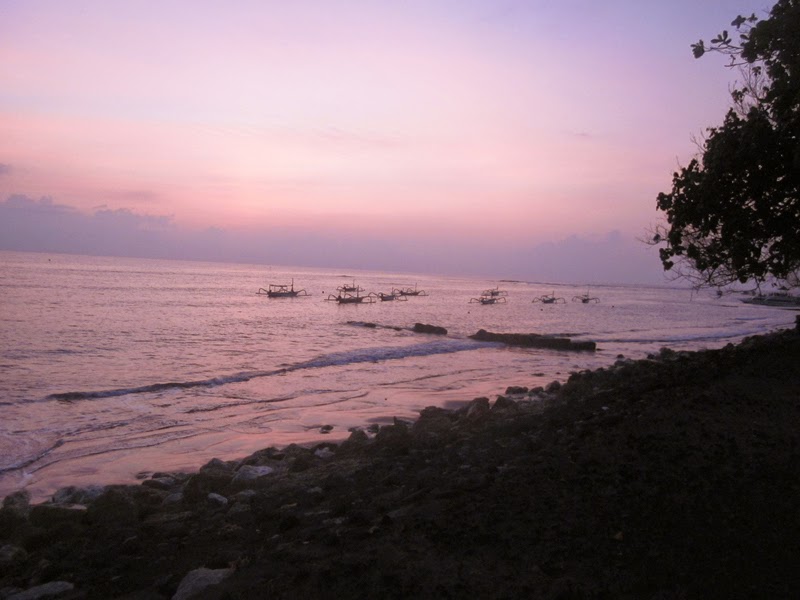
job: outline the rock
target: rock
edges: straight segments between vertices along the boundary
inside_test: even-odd
[[[7,572],[15,566],[22,563],[27,559],[28,555],[24,548],[23,548],[9,544],[0,546],[0,572]]]
[[[557,391],[561,388],[561,384],[558,380],[554,380],[545,387],[544,391],[548,393],[552,393]]]
[[[177,483],[175,479],[171,477],[155,477],[155,476],[150,479],[147,479],[142,482],[143,486],[152,488],[154,489],[168,491],[172,489]]]
[[[443,327],[431,325],[429,324],[415,323],[412,329],[415,333],[421,333],[441,335],[447,335],[447,329]]]
[[[80,522],[87,512],[87,506],[78,504],[53,504],[45,503],[37,505],[32,508],[29,516],[31,523],[39,527],[50,528],[63,523],[74,522]]]
[[[332,458],[335,454],[330,447],[326,446],[318,447],[314,452],[314,456],[321,459],[326,460]]]
[[[230,568],[224,569],[216,569],[200,568],[192,571],[187,574],[180,583],[176,593],[172,596],[172,600],[186,600],[196,597],[210,586],[218,584],[232,574],[234,570]]]
[[[510,395],[514,395],[525,394],[528,392],[528,388],[524,386],[510,386],[506,388],[505,394]]]
[[[256,481],[261,478],[272,474],[275,470],[274,468],[267,466],[242,465],[233,478],[233,482],[237,484],[242,484]]]
[[[184,487],[183,491],[185,500],[189,502],[197,502],[204,501],[208,494],[213,492],[225,495],[234,477],[234,472],[226,468],[219,468],[209,467],[202,470],[189,478]]]
[[[465,407],[459,409],[458,413],[464,416],[468,419],[474,420],[482,417],[489,413],[490,407],[489,399],[486,397],[479,397],[474,399]]]
[[[497,401],[492,405],[491,412],[508,412],[517,411],[519,408],[516,402],[504,396],[498,396]]]
[[[338,452],[344,454],[356,452],[369,444],[369,436],[362,429],[354,429],[348,439],[341,443]]]
[[[568,338],[560,337],[554,337],[537,334],[514,334],[494,333],[481,329],[477,333],[468,337],[480,341],[499,342],[514,346],[544,348],[559,350],[592,351],[596,351],[596,343],[592,341],[574,341]]]
[[[26,517],[30,511],[30,493],[26,490],[21,490],[8,495],[3,502],[3,508],[20,516]]]
[[[115,525],[132,524],[138,521],[139,515],[139,510],[136,504],[124,486],[110,486],[87,508],[86,517],[91,523],[107,523]]]
[[[58,596],[74,589],[74,584],[64,581],[55,581],[33,587],[23,591],[8,596],[5,600],[35,600],[51,598],[55,598]]]
[[[95,501],[105,490],[104,486],[95,485],[82,488],[71,486],[65,487],[58,490],[52,497],[53,502],[57,504],[79,504],[88,505]]]
[[[166,496],[161,503],[166,506],[178,504],[182,502],[184,497],[182,492],[176,492]]]
[[[207,497],[209,503],[213,506],[221,508],[227,506],[228,500],[226,497],[219,494],[213,493],[209,493]]]
[[[218,458],[212,458],[209,462],[202,466],[199,470],[200,472],[211,471],[232,471],[233,469],[231,463],[223,461]]]
[[[394,424],[381,427],[377,434],[374,441],[376,447],[386,451],[403,454],[409,450],[412,442],[412,437],[408,427],[403,421],[395,420]]]

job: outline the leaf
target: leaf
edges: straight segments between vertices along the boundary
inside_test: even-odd
[[[699,58],[703,56],[705,52],[705,48],[703,40],[700,40],[696,43],[691,45],[692,50],[694,58]]]

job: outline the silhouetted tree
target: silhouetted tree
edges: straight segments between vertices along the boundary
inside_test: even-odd
[[[755,281],[759,285],[767,281],[783,287],[798,287],[800,266],[800,0],[778,0],[766,19],[739,16],[731,23],[739,40],[735,43],[725,30],[708,44],[701,40],[692,46],[694,57],[699,58],[709,51],[731,56],[730,66],[739,68],[743,79],[731,92],[733,104],[726,115],[722,126],[708,129],[701,146],[702,154],[673,175],[672,190],[657,196],[657,208],[665,213],[667,223],[656,227],[651,243],[662,246],[659,251],[664,268],[701,286],[706,285],[722,287],[735,282]]]

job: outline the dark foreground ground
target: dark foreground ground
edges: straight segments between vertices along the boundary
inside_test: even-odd
[[[0,516],[0,598],[461,598],[800,598],[800,335],[794,331],[746,340],[739,346],[690,354],[663,352],[649,361],[621,361],[612,369],[574,375],[558,391],[509,394],[492,405],[479,398],[458,412],[427,408],[415,424],[396,423],[372,435],[357,431],[342,445],[262,450],[242,461],[212,461],[196,474],[155,474],[140,485],[61,491],[52,503],[29,506],[23,494],[7,497]]]

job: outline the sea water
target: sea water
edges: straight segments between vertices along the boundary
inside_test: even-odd
[[[794,312],[745,304],[734,296],[699,295],[683,288],[602,285],[582,286],[394,273],[0,252],[0,497],[25,487],[40,501],[61,486],[133,482],[142,472],[193,470],[214,457],[234,460],[264,447],[347,438],[351,429],[392,422],[394,417],[411,420],[426,406],[455,407],[478,396],[497,397],[509,385],[536,386],[567,378],[571,372],[613,364],[619,355],[638,359],[665,346],[678,350],[720,347],[750,335],[793,326]],[[597,342],[597,353],[513,348],[468,338],[480,328],[495,332],[552,334]],[[427,294],[396,301],[341,306],[325,299],[346,283],[375,293],[415,287]],[[295,298],[270,298],[256,293],[261,287],[292,283],[310,294]],[[507,303],[490,305],[469,302],[485,289],[497,287],[507,292]],[[411,329],[416,322],[446,327],[447,336],[414,333]],[[548,293],[565,299],[565,303],[543,304],[532,301]],[[572,299],[587,293],[600,301],[585,304]]]

